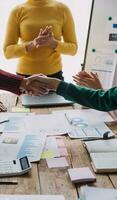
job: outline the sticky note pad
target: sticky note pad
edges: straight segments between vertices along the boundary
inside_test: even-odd
[[[67,161],[65,157],[62,157],[58,158],[46,159],[48,167],[51,168],[57,168],[68,167],[69,166]]]
[[[28,108],[20,107],[22,108],[18,107],[12,107],[12,112],[27,112],[25,113],[30,112],[30,109]]]
[[[61,156],[68,156],[68,153],[66,148],[59,148],[60,157]]]
[[[64,140],[62,139],[56,139],[58,147],[65,147]]]
[[[55,153],[53,151],[47,150],[48,151],[44,151],[41,156],[41,159],[52,158],[56,157],[55,156]]]
[[[75,183],[82,183],[95,182],[96,181],[96,177],[95,176],[88,167],[84,167],[80,168],[74,168],[68,169],[68,173],[72,182]]]

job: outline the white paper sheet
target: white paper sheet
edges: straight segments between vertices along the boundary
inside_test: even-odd
[[[48,158],[48,152],[51,152],[51,156],[52,154],[54,159],[54,157],[60,157],[59,148],[58,149],[56,138],[52,136],[50,136],[46,138],[46,142],[43,150],[42,157],[43,158]],[[46,155],[47,155],[47,157],[43,156]]]
[[[79,110],[66,110],[60,111],[65,114],[66,117],[71,125],[72,129],[72,131],[68,133],[71,138],[94,138],[92,137],[102,138],[104,133],[108,131],[110,132],[109,135],[110,136],[114,135],[113,134],[111,130],[106,126],[104,122],[106,122],[113,121],[113,120],[108,113],[94,110],[92,109],[83,109]],[[53,113],[57,113],[57,110],[56,112]],[[59,113],[61,112],[59,111],[58,111]]]
[[[0,160],[4,160],[13,159],[19,158],[24,156],[27,155],[31,163],[32,162],[39,161],[45,144],[46,139],[46,135],[42,133],[40,134],[26,134],[8,133],[3,133],[1,137],[0,138]]]
[[[71,130],[71,126],[69,125],[68,121],[65,116],[64,113],[60,113],[56,114],[44,114],[31,116],[21,117],[10,117],[9,119],[10,121],[6,123],[5,124],[5,128],[4,126],[3,132],[28,132],[41,133],[45,133],[49,135],[61,135],[67,133]]]
[[[0,113],[0,122],[6,120],[14,119],[12,123],[13,124],[14,124],[15,127],[16,125],[18,118],[20,119],[18,120],[22,119],[27,116],[32,116],[36,114],[34,113],[9,113],[5,112],[7,113]],[[0,123],[0,132],[3,132],[5,128],[5,127],[9,126],[10,120],[8,124],[8,122],[2,123]],[[20,129],[23,129],[21,125]],[[12,126],[14,125],[10,125]],[[18,128],[17,129],[18,131]]]

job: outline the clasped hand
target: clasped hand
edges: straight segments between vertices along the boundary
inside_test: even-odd
[[[37,48],[41,47],[42,46],[50,46],[50,48],[52,44],[53,45],[55,38],[54,40],[54,35],[52,31],[52,27],[50,26],[46,26],[46,28],[44,29],[40,29],[39,35],[34,39],[34,44],[36,47]]]
[[[53,49],[55,49],[57,46],[58,42],[54,37],[54,35],[52,31],[52,26],[46,26],[45,29],[43,29],[41,28],[37,37],[32,40],[34,41],[27,42],[26,47],[27,52],[31,52],[32,50],[36,48],[37,49],[41,47],[45,47],[43,46],[49,47]]]
[[[43,95],[48,94],[49,90],[56,91],[57,88],[60,82],[60,80],[59,79],[51,78],[48,77],[42,74],[37,74],[35,75],[28,77],[30,78],[25,78],[23,79],[20,87],[21,91],[21,93],[25,93],[31,95],[39,96]]]

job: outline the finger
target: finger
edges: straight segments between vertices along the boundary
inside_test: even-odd
[[[0,104],[0,110],[4,112],[7,111],[6,105],[5,107],[4,105],[1,101]]]
[[[26,82],[26,86],[30,85],[33,81],[38,81],[39,77],[35,75],[34,77],[34,75],[32,76],[28,78],[27,78]]]
[[[48,33],[49,29],[48,25],[47,27],[46,25],[45,29],[44,29],[42,34],[44,35]]]
[[[43,29],[41,28],[39,32],[38,37],[43,34]]]
[[[44,95],[48,93],[49,90],[48,90],[44,88],[39,88],[38,90],[34,88],[33,89],[32,91],[31,89],[32,95],[36,95],[36,96],[40,95]]]
[[[96,73],[91,72],[92,77],[95,79],[99,79],[98,76],[98,74]]]
[[[78,81],[78,80],[74,78],[73,79],[73,80],[76,84]]]
[[[46,35],[52,32],[52,26],[47,26],[43,31],[43,33],[41,34]]]
[[[90,79],[91,75],[87,72],[85,71],[81,71],[80,73],[79,71],[79,76],[85,77],[89,77]]]
[[[77,75],[73,76],[72,77],[76,79],[81,78]]]
[[[26,79],[26,84],[27,86],[33,82],[34,81],[40,81],[40,79],[45,78],[46,80],[47,76],[41,73],[39,74],[35,74],[27,78]]]
[[[74,81],[78,84],[85,86],[88,86],[88,88],[91,82],[92,82],[89,78],[85,79],[83,79],[77,78],[79,79],[74,79]]]
[[[77,81],[77,85],[85,87],[88,87],[88,84],[85,82],[81,82]]]

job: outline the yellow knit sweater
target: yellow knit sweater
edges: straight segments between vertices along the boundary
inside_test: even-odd
[[[20,58],[17,67],[17,72],[21,74],[31,75],[37,73],[42,73],[48,75],[56,73],[62,69],[61,54],[72,55],[76,54],[77,48],[77,42],[75,32],[74,24],[72,16],[67,6],[62,3],[58,2],[54,0],[28,0],[27,2],[18,6],[14,8],[10,15],[8,22],[5,40],[4,45],[4,53],[6,58]],[[49,47],[40,47],[37,49],[35,49],[29,53],[26,50],[25,45],[27,41],[30,41],[37,37],[41,28],[45,28],[47,25],[51,25],[55,38],[59,41],[56,49],[52,49]]]

